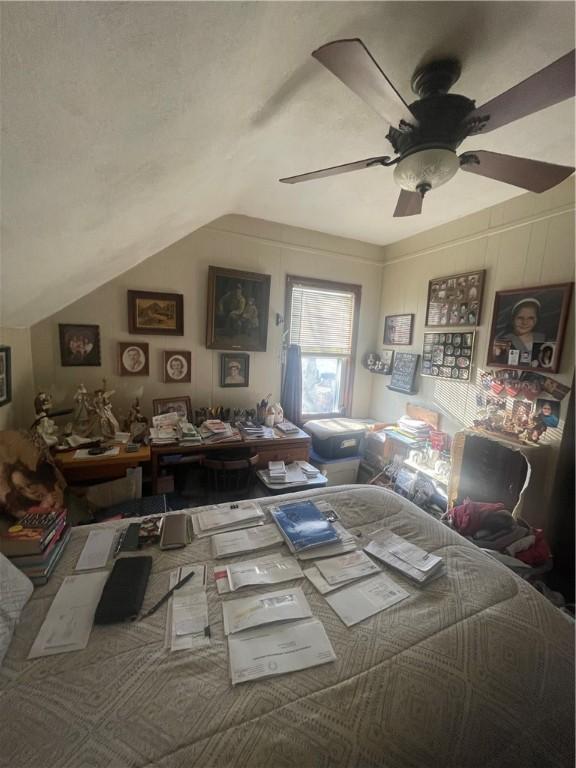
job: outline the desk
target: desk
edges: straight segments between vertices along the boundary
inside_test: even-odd
[[[57,466],[64,476],[65,480],[70,484],[99,480],[114,480],[125,476],[127,468],[135,468],[151,459],[150,448],[142,445],[136,452],[126,452],[124,445],[120,445],[119,455],[113,456],[99,456],[82,459],[74,459],[75,450],[55,454],[54,459]]]
[[[152,495],[156,494],[159,470],[162,465],[162,457],[175,454],[183,456],[182,463],[186,463],[186,457],[215,453],[232,455],[236,452],[243,452],[248,455],[259,454],[258,468],[266,468],[269,461],[284,461],[288,463],[299,460],[307,461],[311,444],[311,439],[309,435],[301,430],[293,434],[285,435],[274,429],[275,438],[250,438],[242,436],[240,440],[228,442],[204,443],[183,447],[178,445],[158,446],[151,446]],[[178,467],[178,462],[166,464],[166,467]]]

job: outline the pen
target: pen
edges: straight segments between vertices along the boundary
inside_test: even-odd
[[[172,594],[190,580],[194,575],[194,570],[184,577],[173,587],[155,604],[146,612],[141,616],[139,620],[146,618],[153,614],[160,606],[170,598]]]

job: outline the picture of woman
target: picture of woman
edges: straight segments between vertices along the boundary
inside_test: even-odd
[[[164,382],[168,383],[173,382],[182,383],[191,381],[191,353],[187,351],[164,351]]]
[[[56,471],[53,465],[46,461],[40,462],[35,470],[31,470],[27,465],[20,461],[10,464],[4,464],[2,468],[2,477],[3,483],[7,490],[4,501],[8,514],[14,519],[20,519],[30,512],[41,513],[49,513],[63,506],[63,491],[58,482]]]

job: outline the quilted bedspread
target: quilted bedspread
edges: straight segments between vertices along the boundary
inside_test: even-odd
[[[220,597],[211,578],[214,564],[209,539],[196,540],[183,550],[149,550],[155,560],[145,600],[147,606],[166,592],[170,570],[183,563],[207,563],[212,644],[202,651],[164,651],[166,606],[143,622],[94,627],[86,650],[27,661],[29,650],[63,577],[72,571],[91,527],[77,528],[49,584],[37,589],[25,609],[0,672],[0,765],[16,768],[214,767],[245,766],[274,768],[346,766],[400,768],[471,768],[569,766],[574,765],[574,625],[536,591],[483,552],[394,493],[376,487],[342,486],[289,496],[327,498],[337,510],[345,526],[367,544],[371,532],[383,526],[446,559],[447,574],[420,589],[396,574],[391,576],[411,593],[408,599],[348,629],[308,581],[300,581],[315,616],[322,621],[338,658],[335,662],[291,674],[231,687]],[[260,500],[264,506],[281,501],[284,496]]]

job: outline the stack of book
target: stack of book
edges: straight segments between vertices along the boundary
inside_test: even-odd
[[[4,554],[37,585],[42,585],[47,582],[63,552],[71,533],[70,529],[66,522],[66,509],[60,509],[50,513],[35,513],[27,515],[0,537],[0,551]]]
[[[381,529],[373,534],[375,538],[363,549],[368,553],[385,564],[393,568],[417,584],[422,585],[446,573],[443,559],[436,555],[429,553],[399,536],[387,529]]]
[[[195,426],[189,423],[184,423],[180,425],[181,434],[179,444],[184,447],[189,445],[193,445],[201,443],[202,439],[198,431]]]
[[[286,466],[284,461],[269,461],[268,464],[268,470],[271,482],[286,482],[287,478]]]
[[[427,423],[421,420],[414,419],[404,416],[402,416],[397,423],[400,432],[413,439],[418,440],[428,440],[431,432],[431,426]]]
[[[178,433],[176,427],[169,426],[167,427],[154,427],[150,428],[150,441],[152,445],[163,445],[174,444],[178,442]]]
[[[340,535],[334,525],[318,507],[311,501],[299,501],[280,505],[271,509],[271,513],[275,522],[291,551],[296,554],[322,546],[335,544],[340,542]]]
[[[292,423],[288,421],[284,421],[275,425],[276,429],[285,434],[295,433],[299,432],[299,428]]]
[[[200,427],[200,434],[204,442],[211,443],[235,441],[241,439],[239,431],[231,427],[231,425],[220,420],[205,420]]]

